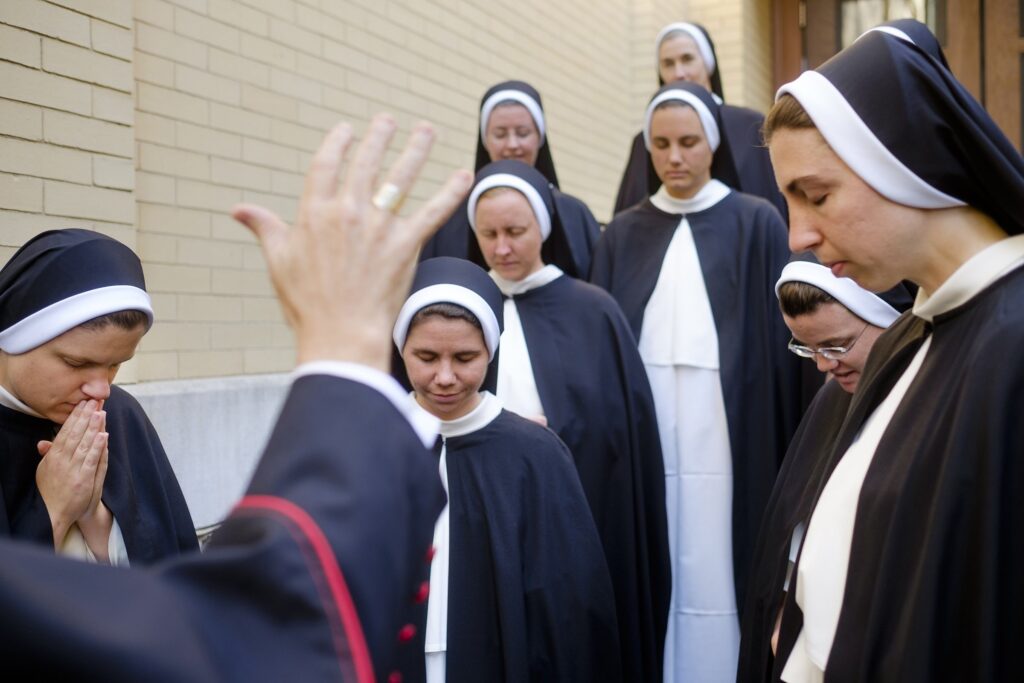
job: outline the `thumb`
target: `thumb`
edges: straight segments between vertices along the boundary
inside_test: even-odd
[[[37,443],[37,449],[41,457],[45,457],[54,443],[50,441],[42,440]]]
[[[280,239],[288,229],[286,224],[273,212],[263,207],[252,204],[238,204],[232,208],[231,214],[234,219],[247,227],[259,240],[265,250],[276,240]]]

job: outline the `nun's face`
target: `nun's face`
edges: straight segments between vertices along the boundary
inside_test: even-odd
[[[485,378],[489,361],[488,353],[481,330],[466,320],[446,318],[438,315],[432,315],[416,323],[410,330],[401,354],[419,406],[441,420],[452,420],[470,413],[479,403],[479,390]]]
[[[476,236],[482,253],[489,267],[508,280],[519,281],[543,267],[541,252],[543,241],[542,234],[535,215],[526,197],[516,190],[508,189],[497,193],[484,195],[478,202],[476,208]]]
[[[786,198],[789,209],[789,247],[795,253],[809,251],[838,277],[850,277],[867,290],[878,292],[889,289],[905,279],[921,282],[922,264],[927,262],[926,211],[903,206],[884,198],[868,185],[835,154],[816,129],[779,129],[772,134],[769,150],[778,185]]]
[[[526,107],[518,103],[499,105],[492,110],[487,123],[484,145],[492,162],[504,159],[515,159],[533,167],[536,163],[541,142],[539,132],[535,122]]]
[[[36,412],[57,424],[63,424],[77,404],[82,401],[92,399],[103,401],[109,396],[111,385],[122,363],[132,358],[146,328],[141,325],[129,331],[111,323],[95,329],[76,327],[50,341],[23,354],[11,355],[0,352],[0,384]]]
[[[829,360],[819,353],[813,357],[818,369],[837,382],[845,392],[854,393],[872,347],[884,329],[869,324],[849,311],[846,307],[836,302],[821,304],[812,312],[793,317],[782,314],[795,342],[815,350],[832,347],[849,348],[848,352],[839,359]]]
[[[661,42],[658,51],[658,64],[660,77],[664,83],[680,80],[695,83],[702,86],[710,92],[712,89],[709,72],[696,43],[690,36],[680,33],[670,35]]]
[[[690,199],[711,180],[710,172],[713,154],[696,111],[690,106],[671,106],[655,110],[651,119],[651,159],[657,174],[670,196],[680,199]]]

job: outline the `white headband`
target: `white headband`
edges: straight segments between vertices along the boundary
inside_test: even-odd
[[[24,353],[57,337],[80,324],[101,316],[125,310],[138,310],[146,314],[151,327],[154,317],[150,296],[143,290],[129,285],[116,285],[86,291],[56,302],[30,315],[0,332],[0,349],[12,355]]]
[[[481,138],[486,140],[486,131],[490,115],[495,107],[500,103],[511,100],[523,105],[529,112],[538,130],[541,145],[544,144],[546,132],[543,112],[538,102],[524,92],[517,90],[509,89],[496,92],[486,99],[481,107],[480,122],[480,130]]]
[[[666,25],[658,34],[655,43],[656,60],[660,62],[660,46],[668,34],[677,31],[682,31],[691,37],[695,42],[707,69],[709,77],[715,73],[716,61],[710,44],[703,32],[696,25],[685,22],[677,22]]]
[[[799,78],[779,88],[775,101],[785,94],[791,95],[800,103],[830,147],[860,178],[880,194],[896,203],[916,208],[933,209],[965,206],[965,203],[929,185],[906,166],[877,138],[831,81],[817,71],[805,71]]]
[[[857,40],[859,40],[870,33],[875,31],[888,34],[896,37],[908,43],[916,45],[915,41],[906,33],[903,31],[894,27],[884,25],[871,28],[858,36]]]
[[[537,220],[542,237],[542,241],[546,241],[551,232],[551,217],[545,204],[537,190],[525,180],[517,176],[510,174],[499,173],[485,177],[473,188],[468,201],[468,218],[471,226],[476,232],[476,225],[475,212],[479,198],[484,192],[497,187],[507,187],[518,191],[527,199]]]
[[[720,132],[713,115],[703,101],[697,96],[685,90],[673,89],[664,92],[654,98],[648,106],[645,115],[643,132],[646,149],[650,151],[651,147],[651,119],[656,108],[665,101],[676,100],[684,102],[692,107],[697,113],[712,152],[716,151],[720,144]]]
[[[849,278],[837,278],[828,267],[806,261],[795,261],[786,265],[775,287],[777,298],[781,287],[786,282],[802,282],[818,288],[830,295],[854,314],[868,323],[881,328],[886,328],[899,317],[900,313],[878,296],[861,287]]]
[[[494,311],[478,293],[459,285],[444,283],[429,286],[412,293],[401,309],[393,330],[393,340],[400,352],[404,347],[412,319],[421,310],[436,303],[451,303],[464,307],[472,313],[480,323],[490,359],[493,359],[497,350],[500,338],[498,322]]]

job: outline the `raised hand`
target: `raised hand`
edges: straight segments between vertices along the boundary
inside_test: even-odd
[[[453,211],[471,186],[472,176],[468,171],[455,171],[440,191],[409,217],[400,217],[394,212],[421,171],[434,140],[433,129],[424,123],[415,126],[401,155],[387,173],[383,184],[377,190],[377,179],[396,126],[391,116],[381,113],[373,119],[348,168],[343,185],[339,188],[341,162],[352,141],[352,130],[346,123],[331,129],[313,158],[307,176],[296,223],[291,229],[267,208],[242,204],[233,209],[233,216],[252,230],[261,243],[271,277],[289,323],[296,330],[299,362],[330,359],[362,363],[387,372],[391,355],[391,328],[410,285],[418,251],[422,244]]]

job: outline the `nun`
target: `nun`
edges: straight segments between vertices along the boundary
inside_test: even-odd
[[[549,141],[549,133],[539,93],[529,84],[519,81],[506,81],[489,88],[482,98],[479,119],[479,133],[476,150],[475,171],[479,172],[488,163],[501,160],[516,160],[536,168],[549,182],[557,210],[562,219],[570,257],[559,265],[570,277],[586,278],[589,272],[592,252],[600,234],[600,227],[590,210],[581,200],[560,190]],[[420,256],[420,260],[440,256],[468,258],[480,264],[479,250],[467,219],[466,207],[464,203],[424,246]]]
[[[550,187],[540,172],[518,161],[504,160],[488,164],[478,173],[468,201],[468,216],[489,274],[502,293],[505,328],[498,365],[497,395],[506,409],[548,425],[569,447],[601,538],[614,586],[625,680],[659,681],[671,583],[664,496],[664,472],[653,398],[632,331],[614,298],[600,288],[566,275],[557,265],[558,244],[565,243],[564,228],[555,207]]]
[[[31,542],[86,561],[117,565],[144,564],[197,548],[197,539],[186,503],[159,439],[142,408],[130,394],[112,384],[120,365],[133,356],[140,340],[152,325],[153,313],[138,257],[126,245],[91,230],[69,229],[43,232],[23,245],[0,271],[0,493],[0,534]]]
[[[440,420],[440,438],[435,448],[441,480],[449,499],[436,524],[425,628],[422,639],[427,682],[560,680],[564,681],[622,681],[614,596],[599,538],[568,449],[552,431],[504,409],[494,393],[495,363],[502,329],[503,305],[501,292],[484,270],[466,260],[443,257],[422,262],[394,327],[394,339],[419,408]]]
[[[793,336],[788,348],[800,357],[813,359],[818,370],[830,377],[807,410],[788,449],[766,509],[755,549],[741,624],[741,648],[737,681],[769,681],[773,656],[771,644],[777,636],[778,617],[787,593],[788,579],[806,527],[806,518],[831,446],[841,426],[871,350],[878,337],[911,305],[911,297],[902,283],[880,296],[865,290],[850,279],[835,277],[828,268],[805,258],[788,263],[775,287],[784,319]]]
[[[725,104],[717,57],[711,37],[702,25],[686,22],[675,22],[667,25],[659,31],[655,41],[659,86],[678,80],[695,83],[710,92],[720,107],[724,135],[731,140],[732,161],[739,175],[725,180],[734,189],[764,198],[773,204],[785,219],[786,205],[775,183],[769,156],[762,140],[761,127],[764,121],[764,114],[748,108]],[[617,214],[643,201],[657,190],[661,181],[653,166],[642,132],[633,139],[628,161],[619,188],[614,209]]]
[[[930,680],[1020,680],[1024,673],[1018,647],[1024,638],[1023,546],[1024,436],[1020,407],[1024,392],[1024,366],[1019,357],[1024,338],[1024,161],[985,111],[927,47],[887,31],[871,31],[817,69],[782,87],[766,122],[766,134],[779,183],[789,203],[793,251],[811,251],[823,265],[875,292],[906,278],[920,286],[913,308],[877,340],[817,489],[783,613],[773,676],[789,682],[823,680],[921,681]]]
[[[787,334],[771,290],[788,260],[785,225],[775,208],[765,200],[737,192],[718,179],[730,161],[715,102],[705,88],[682,81],[663,87],[648,105],[643,133],[663,184],[653,196],[611,221],[595,251],[592,281],[608,290],[621,306],[635,334],[653,391],[665,465],[667,514],[673,569],[673,594],[665,656],[666,680],[727,680],[735,677],[739,635],[738,615],[755,538],[782,456],[799,420],[799,363],[786,349]]]

